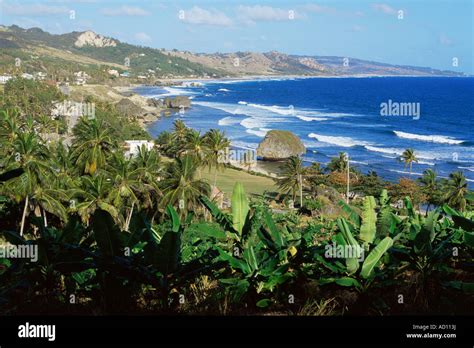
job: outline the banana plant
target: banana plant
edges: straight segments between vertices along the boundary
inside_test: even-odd
[[[201,201],[215,219],[226,232],[230,242],[226,248],[217,246],[214,247],[219,255],[218,260],[227,263],[232,271],[227,278],[222,278],[220,282],[230,286],[233,300],[237,302],[244,297],[251,298],[260,306],[267,306],[269,302],[264,299],[256,300],[266,292],[272,292],[278,286],[293,278],[294,274],[290,272],[291,260],[296,254],[301,240],[291,240],[287,237],[289,233],[278,228],[269,212],[264,207],[255,207],[251,210],[243,187],[240,183],[236,183],[233,190],[231,212],[230,216],[221,211],[205,197],[201,197]]]
[[[392,247],[394,240],[389,235],[382,238],[377,237],[377,221],[376,202],[373,196],[368,196],[364,198],[362,213],[360,217],[348,204],[340,203],[344,211],[347,213],[352,224],[344,218],[337,218],[337,224],[339,232],[333,238],[334,245],[345,250],[352,250],[351,255],[344,256],[345,267],[339,262],[335,262],[336,270],[345,275],[338,277],[320,278],[320,284],[335,283],[342,286],[353,286],[362,291],[366,289],[376,276],[375,270],[377,265],[388,250]],[[384,208],[388,202],[386,193],[382,193],[381,201]],[[367,256],[362,261],[362,256],[367,252]]]

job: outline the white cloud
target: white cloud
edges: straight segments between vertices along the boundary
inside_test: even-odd
[[[254,23],[258,21],[289,21],[289,20],[301,18],[301,17],[294,9],[286,10],[269,6],[254,5],[256,6],[239,6],[237,11],[239,19],[247,23]]]
[[[208,10],[195,6],[188,10],[183,10],[179,11],[178,18],[186,23],[201,25],[226,26],[232,25],[232,20],[223,13],[214,9]]]
[[[333,7],[324,6],[316,4],[307,4],[302,7],[305,11],[317,13],[332,13],[336,12],[336,9],[332,8]]]
[[[32,4],[24,5],[3,3],[2,8],[4,13],[9,15],[24,16],[43,16],[64,14],[69,12],[68,8],[61,6],[52,6],[40,4]]]
[[[373,4],[372,7],[376,10],[383,13],[388,14],[396,14],[397,12],[395,9],[390,6],[386,4]]]
[[[138,32],[140,33],[136,33],[135,36],[134,36],[136,40],[142,43],[148,43],[152,41],[152,38],[147,34],[143,32]]]
[[[114,8],[102,8],[101,13],[107,16],[146,16],[151,14],[151,13],[139,7],[131,6],[127,6],[125,5],[120,7]]]

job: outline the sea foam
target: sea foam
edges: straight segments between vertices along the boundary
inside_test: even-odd
[[[453,145],[460,144],[464,142],[463,140],[458,140],[451,137],[439,135],[422,135],[410,133],[399,131],[393,131],[396,136],[405,139],[406,139],[429,142],[444,144],[449,144]]]

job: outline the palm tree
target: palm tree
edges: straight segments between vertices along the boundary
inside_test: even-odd
[[[437,204],[438,187],[437,176],[436,172],[432,169],[428,169],[423,172],[423,176],[417,180],[423,185],[424,192],[428,198],[428,205],[426,211],[427,214],[431,204]]]
[[[49,181],[48,174],[52,174],[51,168],[48,162],[48,150],[42,143],[39,137],[33,132],[18,132],[16,138],[12,145],[12,153],[8,161],[7,169],[12,169],[20,167],[25,171],[22,175],[12,180],[10,188],[14,196],[20,196],[25,200],[21,222],[20,235],[23,235],[26,217],[27,217],[31,198],[35,198],[35,193],[38,193],[38,189],[43,186],[47,187]],[[57,206],[57,204],[50,202],[45,205],[49,207]],[[50,194],[48,200],[53,200]]]
[[[196,207],[198,203],[198,198],[202,195],[209,195],[210,191],[210,188],[208,183],[200,179],[196,179],[195,175],[198,165],[191,155],[184,155],[173,162],[168,171],[166,179],[162,183],[164,196],[163,197],[163,203],[175,205],[177,203],[183,217],[185,212]]]
[[[108,195],[112,187],[111,180],[102,173],[98,172],[97,175],[92,176],[82,176],[80,179],[79,186],[70,190],[71,196],[78,203],[70,207],[78,213],[84,223],[88,225],[90,218],[93,214],[99,208],[108,212],[117,222],[122,223],[122,220],[118,209],[108,201]]]
[[[141,203],[141,208],[150,210],[159,204],[162,194],[159,183],[163,176],[163,166],[158,152],[154,149],[149,150],[143,145],[139,150],[138,154],[132,159],[132,165],[137,171],[138,176],[137,179],[141,183],[142,190],[136,194]],[[156,209],[152,214],[156,214]]]
[[[0,110],[0,142],[4,144],[12,144],[20,130],[20,126],[18,123],[18,114],[16,110]]]
[[[464,212],[467,203],[465,196],[468,192],[468,185],[464,174],[460,171],[457,172],[454,172],[449,175],[449,179],[446,184],[446,189],[447,191],[444,197],[445,201],[451,206]]]
[[[108,171],[106,175],[108,179],[112,182],[112,186],[108,194],[107,200],[113,204],[119,210],[125,209],[124,218],[125,216],[124,230],[128,231],[129,226],[135,205],[137,205],[140,201],[138,197],[144,190],[143,184],[141,180],[141,169],[134,166],[132,162],[124,157],[123,153],[118,153],[113,156],[111,163],[107,167]]]
[[[405,170],[407,166],[409,166],[409,170],[410,176],[412,173],[412,163],[414,162],[418,163],[418,159],[417,159],[413,149],[406,149],[402,154],[402,156],[401,157],[405,164],[405,168],[404,166]]]
[[[171,139],[174,143],[174,147],[177,151],[176,153],[178,154],[185,150],[182,147],[184,144],[190,130],[188,129],[182,120],[175,120],[173,124],[173,130],[171,134]]]
[[[73,131],[75,138],[72,147],[72,151],[71,155],[74,163],[80,169],[81,173],[94,174],[98,168],[104,168],[108,157],[111,153],[115,145],[112,139],[110,128],[103,121],[96,119],[89,119],[86,117],[81,117]]]
[[[344,173],[347,169],[347,157],[345,152],[339,152],[338,157],[333,157],[330,162],[327,166],[327,169],[331,172],[339,172]]]
[[[213,165],[215,169],[214,178],[214,186],[216,186],[217,178],[217,171],[224,166],[221,156],[222,152],[230,146],[230,141],[225,137],[224,133],[216,129],[210,129],[205,135],[205,142],[208,148],[208,152],[206,157],[206,161],[209,166],[209,170]]]
[[[276,179],[278,187],[285,193],[291,192],[293,202],[296,198],[297,191],[299,192],[300,198],[300,206],[303,207],[303,196],[302,192],[303,188],[303,175],[305,174],[305,170],[303,166],[303,163],[301,158],[297,156],[291,156],[285,163],[283,167],[282,178]]]
[[[186,141],[184,147],[186,154],[189,154],[199,161],[202,161],[206,155],[207,151],[206,140],[198,131],[194,130],[190,130],[186,137]]]

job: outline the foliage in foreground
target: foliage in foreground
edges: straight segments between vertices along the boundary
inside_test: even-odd
[[[37,238],[27,239],[12,231],[2,231],[4,238],[10,243],[18,245],[28,244],[38,245],[40,258],[37,263],[20,260],[2,260],[0,297],[3,313],[24,313],[32,308],[53,311],[43,306],[48,304],[58,311],[113,313],[151,311],[157,313],[257,313],[268,310],[287,313],[307,313],[308,302],[334,298],[337,303],[330,314],[346,312],[372,314],[400,312],[399,295],[403,294],[407,305],[404,311],[445,312],[462,312],[473,299],[467,295],[473,291],[472,264],[474,241],[474,221],[469,216],[444,205],[424,217],[416,211],[407,197],[403,209],[394,209],[385,190],[380,198],[366,197],[361,214],[356,213],[352,207],[342,202],[346,214],[335,221],[324,221],[302,228],[276,222],[268,208],[248,201],[241,185],[236,184],[232,197],[232,211],[228,213],[222,211],[204,195],[199,198],[212,217],[212,222],[194,221],[192,213],[182,216],[169,204],[162,222],[155,225],[140,212],[133,213],[128,231],[121,230],[109,213],[97,206],[88,225],[84,225],[77,216],[71,216],[65,228],[47,227],[37,218]],[[327,253],[331,246],[360,246],[365,256],[360,263],[353,255],[349,257]],[[325,230],[329,230],[328,238],[322,241],[317,238]]]

